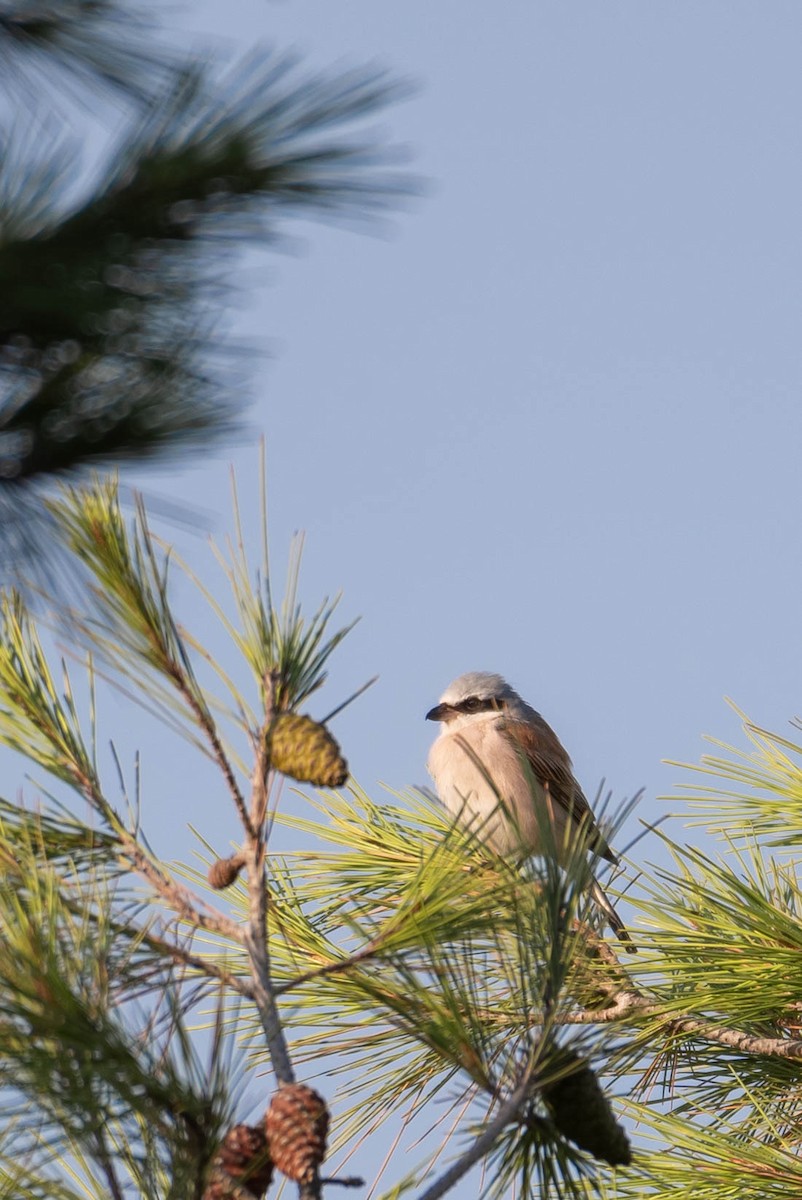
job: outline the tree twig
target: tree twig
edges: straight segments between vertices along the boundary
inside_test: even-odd
[[[671,1033],[693,1036],[746,1053],[792,1059],[802,1059],[802,1039],[755,1036],[716,1022],[689,1015],[673,1016],[667,1012],[665,1002],[653,994],[649,995],[638,989],[611,947],[586,926],[577,923],[577,928],[582,935],[589,958],[596,959],[612,969],[614,973],[598,980],[594,979],[589,971],[586,982],[607,1000],[605,1007],[587,1007],[581,1011],[563,1013],[556,1016],[557,1023],[569,1025],[608,1023],[635,1015],[646,1017],[663,1015],[667,1031]]]
[[[197,905],[195,895],[180,885],[149,857],[135,836],[124,827],[101,791],[97,780],[74,769],[74,776],[81,791],[89,803],[111,826],[121,845],[121,852],[133,869],[147,880],[169,908],[188,923],[193,926],[242,944],[245,940],[242,930],[235,922],[217,910],[202,911]]]
[[[274,987],[274,995],[277,997],[315,979],[321,978],[342,973],[371,959],[380,951],[382,943],[387,939],[380,934],[361,949],[348,956],[325,963],[318,967],[312,968],[294,978]]]
[[[245,936],[239,926],[232,920],[216,910],[204,911],[198,908],[193,894],[179,885],[156,866],[133,837],[122,831],[120,835],[123,842],[123,853],[128,859],[133,869],[143,876],[171,909],[190,925],[218,935],[245,945]]]
[[[271,677],[265,680],[265,714],[256,753],[252,782],[251,812],[248,819],[244,849],[248,884],[249,912],[244,939],[250,962],[253,987],[253,998],[259,1013],[275,1074],[280,1086],[295,1083],[295,1075],[275,1000],[267,938],[267,893],[264,876],[265,843],[264,834],[264,818],[267,792],[266,779],[269,766],[266,733],[273,718],[273,703],[274,685]]]
[[[245,942],[250,962],[254,1002],[259,1013],[274,1073],[280,1086],[293,1085],[296,1079],[276,1002],[276,993],[272,982],[268,942],[267,919],[268,902],[265,881],[265,820],[268,793],[267,779],[270,768],[267,733],[274,716],[275,678],[269,674],[265,679],[265,712],[256,750],[252,784],[251,810],[247,824],[244,852],[248,883],[249,911]],[[312,1178],[299,1184],[299,1200],[320,1200],[322,1192],[319,1175],[316,1169]]]
[[[123,1191],[115,1171],[114,1162],[106,1143],[102,1127],[93,1134],[96,1153],[102,1169],[112,1200],[125,1200]]]
[[[505,1102],[500,1107],[495,1117],[489,1122],[470,1148],[454,1163],[420,1196],[418,1200],[437,1200],[447,1192],[478,1162],[491,1150],[497,1138],[507,1125],[515,1121],[530,1095],[536,1060],[533,1056],[523,1073],[518,1084]]]
[[[208,741],[215,760],[220,768],[236,807],[244,828],[249,833],[253,832],[243,795],[238,784],[231,765],[221,743],[217,728],[205,703],[201,703],[193,690],[189,685],[184,671],[171,655],[167,655],[166,668],[176,687],[185,700]]]
[[[162,951],[174,959],[208,977],[216,980],[231,988],[247,999],[253,999],[253,986],[247,979],[233,974],[216,965],[213,961],[195,954],[167,938],[162,937],[147,930],[143,935],[142,940],[154,949]]]
[[[645,1017],[660,1015],[664,1017],[667,1030],[671,1033],[694,1036],[746,1053],[791,1059],[802,1059],[802,1039],[795,1039],[757,1036],[714,1022],[691,1016],[673,1017],[665,1012],[664,1004],[635,991],[622,991],[616,996],[615,1003],[603,1009],[594,1009],[562,1014],[555,1019],[557,1023],[569,1025],[608,1023],[634,1015]]]

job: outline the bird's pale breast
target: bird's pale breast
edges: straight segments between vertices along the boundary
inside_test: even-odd
[[[542,841],[541,822],[546,816],[547,795],[525,772],[519,753],[493,722],[478,722],[453,732],[446,731],[434,741],[429,757],[428,768],[435,781],[438,793],[445,806],[502,855],[524,852],[536,853]],[[508,818],[507,811],[514,815],[512,820]],[[558,839],[563,831],[556,829]],[[536,806],[541,806],[539,818]]]

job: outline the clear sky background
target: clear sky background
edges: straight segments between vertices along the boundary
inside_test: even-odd
[[[502,671],[556,728],[590,794],[603,775],[619,796],[646,787],[643,815],[651,819],[682,774],[661,759],[697,760],[705,733],[738,740],[739,726],[722,699],[730,695],[755,721],[782,731],[800,707],[800,510],[802,446],[802,236],[802,77],[798,65],[802,12],[798,3],[517,3],[429,2],[205,0],[173,18],[199,39],[235,52],[262,42],[296,50],[314,65],[385,64],[417,85],[417,94],[380,119],[386,137],[409,147],[429,192],[376,237],[305,224],[290,256],[245,255],[234,273],[239,292],[229,327],[272,355],[253,374],[252,429],[266,433],[273,547],[279,568],[293,530],[307,530],[303,593],[310,603],[343,589],[343,615],[364,618],[338,654],[319,716],[374,672],[381,682],[335,723],[358,779],[366,786],[423,782],[431,729],[422,717],[451,678],[469,668]],[[146,489],[201,503],[220,534],[229,527],[228,462],[255,497],[257,456],[252,441],[179,473],[148,475]],[[172,793],[168,752],[148,782],[146,745],[146,788]],[[214,828],[219,810],[200,792],[193,820]],[[208,560],[201,540],[181,545],[196,565]]]
[[[452,677],[472,668],[500,671],[544,714],[562,738],[589,795],[603,776],[619,798],[645,787],[642,816],[653,820],[682,774],[661,759],[698,760],[704,732],[740,742],[738,723],[722,701],[728,694],[757,722],[782,732],[801,707],[802,303],[802,7],[797,0],[722,0],[525,2],[326,0],[196,0],[168,15],[173,27],[234,53],[264,43],[296,50],[317,67],[380,62],[417,85],[416,95],[379,118],[386,137],[409,147],[428,192],[374,237],[310,224],[289,228],[299,239],[288,256],[244,254],[233,271],[239,294],[228,329],[271,354],[253,369],[252,439],[190,468],[125,478],[204,509],[219,535],[229,529],[228,464],[234,462],[243,496],[257,496],[257,434],[265,432],[277,584],[293,530],[308,531],[302,593],[309,604],[343,589],[342,616],[364,618],[334,659],[331,682],[311,710],[321,716],[375,672],[381,681],[334,723],[357,778],[368,790],[426,782],[425,761],[433,730],[422,718]],[[143,752],[143,822],[166,855],[190,854],[189,820],[223,847],[237,829],[221,787],[159,728],[115,698],[106,709],[104,734]],[[211,561],[202,540],[166,528],[197,568]],[[195,621],[223,657],[228,651],[199,608]],[[178,587],[179,604],[193,604],[190,588]]]

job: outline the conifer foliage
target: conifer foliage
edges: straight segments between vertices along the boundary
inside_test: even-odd
[[[261,563],[253,568],[236,498],[233,537],[214,551],[224,587],[209,586],[153,534],[144,501],[125,517],[114,478],[82,479],[86,467],[200,448],[236,427],[239,398],[220,382],[207,301],[224,289],[222,248],[246,238],[272,239],[285,211],[366,216],[408,188],[358,124],[396,93],[385,77],[370,72],[304,79],[289,61],[260,54],[225,74],[161,51],[144,14],[119,0],[0,0],[0,81],[7,110],[49,68],[43,104],[56,88],[97,89],[129,106],[130,125],[94,189],[74,190],[65,143],[6,124],[0,175],[0,518],[7,550],[37,549],[33,516],[87,581],[60,627],[71,640],[67,657],[18,589],[0,593],[0,742],[19,756],[19,777],[5,781],[0,808],[0,1200],[252,1200],[283,1193],[314,1200],[343,1185],[388,1200],[451,1196],[782,1200],[802,1193],[802,885],[799,862],[802,745],[742,720],[747,748],[721,746],[684,774],[682,835],[651,829],[637,845],[625,900],[639,953],[624,963],[596,926],[584,845],[521,864],[498,859],[422,791],[366,793],[349,774],[355,748],[338,745],[334,708],[320,700],[332,661],[350,630],[327,600],[309,616],[298,600],[299,546],[292,551],[285,595],[277,600],[269,567],[264,500]],[[223,846],[198,841],[198,864],[160,858],[147,836],[160,804],[107,725],[135,702],[182,748],[199,755],[206,796],[217,800],[231,827]],[[201,604],[219,625],[226,654],[214,654],[195,629]],[[178,605],[171,585],[179,570],[192,601]],[[53,594],[48,612],[64,616],[65,596]],[[608,826],[630,816],[607,806]]]
[[[226,345],[216,316],[231,284],[231,248],[249,243],[274,245],[284,216],[296,214],[363,221],[407,195],[412,181],[394,167],[391,152],[365,130],[366,120],[404,90],[377,69],[310,74],[288,56],[263,51],[233,65],[187,60],[163,49],[153,19],[123,0],[0,0],[0,221],[0,493],[7,568],[32,540],[30,523],[19,520],[20,503],[42,520],[37,485],[87,467],[199,452],[241,429],[247,351]],[[107,135],[106,165],[89,188],[75,175],[81,147],[62,119],[63,98],[54,87],[34,87],[40,73],[68,82],[84,101],[95,90],[119,102],[109,110],[117,123],[120,102],[130,111],[122,132]]]
[[[292,558],[287,593],[275,601],[265,554],[258,572],[249,566],[241,527],[218,557],[230,597],[228,605],[153,539],[144,504],[126,521],[111,481],[65,490],[49,504],[66,552],[78,556],[94,580],[95,598],[69,623],[89,673],[55,661],[22,596],[7,591],[0,615],[0,739],[53,781],[0,806],[0,1077],[4,1091],[0,1196],[260,1198],[284,1183],[309,1200],[337,1185],[362,1186],[345,1161],[365,1175],[388,1169],[383,1197],[465,1195],[707,1197],[789,1195],[799,1190],[800,1028],[797,961],[802,943],[802,893],[795,864],[802,748],[747,723],[748,751],[725,748],[695,769],[704,786],[690,785],[690,813],[726,839],[723,855],[652,835],[674,866],[645,866],[628,896],[639,953],[623,962],[595,926],[584,849],[557,866],[549,856],[520,865],[495,858],[422,793],[370,797],[353,781],[292,799],[280,786],[283,768],[306,759],[305,739],[330,723],[317,698],[349,626],[334,627],[334,605],[305,617],[297,601],[298,557]],[[145,835],[148,795],[129,794],[117,751],[107,763],[96,733],[106,676],[198,751],[230,817],[234,854],[199,843],[203,865],[177,868],[155,856]],[[171,605],[171,570],[184,569],[228,636],[233,661],[216,661]],[[272,756],[275,720],[286,723],[278,762]]]

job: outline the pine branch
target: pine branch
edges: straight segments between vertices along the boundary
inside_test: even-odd
[[[347,972],[377,956],[381,949],[383,939],[379,937],[372,940],[370,944],[362,949],[345,957],[325,963],[318,967],[309,969],[284,983],[275,987],[274,992],[277,997],[311,982],[330,976]]]
[[[200,67],[171,72],[171,88],[150,102],[141,121],[125,131],[102,183],[70,211],[54,202],[73,177],[76,150],[53,139],[32,159],[28,139],[2,137],[0,174],[0,556],[17,576],[37,568],[37,555],[51,530],[39,489],[56,477],[132,461],[150,461],[199,452],[242,433],[244,350],[227,344],[218,332],[216,315],[230,290],[232,245],[276,244],[284,217],[303,215],[362,223],[395,206],[417,188],[409,176],[396,169],[391,151],[363,128],[368,119],[402,94],[402,89],[379,69],[303,76],[290,59],[259,52],[217,82]],[[91,0],[63,0],[76,13]],[[112,0],[95,0],[95,8],[114,11]]]
[[[672,1017],[665,1002],[653,1000],[634,990],[619,992],[614,1003],[606,1008],[567,1013],[558,1018],[559,1022],[566,1025],[601,1024],[622,1020],[633,1016],[640,1018],[659,1016],[664,1018],[663,1027],[669,1037],[686,1034],[748,1054],[796,1060],[802,1058],[802,1039],[758,1036],[720,1024],[692,1016]]]
[[[630,1119],[649,1130],[658,1143],[652,1151],[643,1150],[639,1156],[642,1174],[623,1194],[633,1198],[647,1195],[655,1200],[722,1200],[737,1196],[741,1200],[782,1200],[799,1194],[802,1187],[802,1164],[792,1130],[785,1134],[774,1128],[770,1142],[762,1142],[745,1130],[737,1110],[729,1113],[710,1107],[696,1108],[686,1103],[676,1114],[666,1113],[662,1104],[655,1108],[630,1102],[626,1105]],[[759,1090],[757,1095],[740,1096],[758,1109],[763,1105]]]
[[[265,864],[264,821],[266,798],[266,780],[269,767],[265,734],[273,718],[272,683],[268,680],[265,684],[266,705],[262,731],[255,759],[252,789],[253,794],[251,814],[246,829],[245,853],[249,900],[249,920],[244,939],[250,961],[254,997],[266,1039],[274,1072],[279,1083],[285,1085],[294,1083],[296,1078],[277,1008],[272,983],[267,933],[267,892],[265,884]]]
[[[218,765],[245,830],[264,819],[264,813],[248,813],[234,767],[242,765],[223,736],[212,713],[222,710],[257,749],[262,735],[254,729],[255,719],[245,698],[225,673],[218,671],[235,704],[233,715],[199,683],[194,662],[212,660],[207,650],[173,618],[168,596],[168,570],[175,556],[152,535],[143,501],[138,497],[134,520],[127,525],[121,512],[116,481],[106,480],[89,489],[65,488],[60,498],[49,505],[64,540],[90,574],[90,588],[97,602],[93,614],[71,612],[72,632],[78,632],[96,655],[135,683],[140,700],[144,692],[176,720],[176,697],[182,702],[179,712],[190,740]],[[274,605],[270,587],[252,576],[246,559],[239,553],[231,564],[220,559],[233,592],[242,627],[237,628],[194,574],[178,561],[217,615],[255,677],[260,693],[268,676],[275,680],[276,709],[296,708],[326,681],[328,661],[354,623],[329,633],[329,624],[337,604],[324,603],[309,621],[302,616],[297,600],[301,549],[294,545],[285,596],[279,609]]]
[[[395,204],[412,186],[407,178],[386,168],[387,152],[380,146],[350,133],[351,126],[398,96],[399,89],[380,72],[291,80],[293,63],[260,56],[239,67],[213,92],[199,74],[185,73],[170,95],[160,98],[140,130],[128,132],[103,184],[73,213],[48,212],[40,197],[42,175],[52,188],[67,169],[64,152],[53,151],[34,177],[37,203],[31,204],[28,164],[6,162],[0,225],[0,397],[3,476],[18,483],[86,465],[168,453],[230,434],[238,422],[229,369],[225,383],[214,379],[204,347],[214,340],[198,305],[221,288],[220,272],[231,252],[220,241],[275,239],[280,212],[363,216]]]
[[[36,1151],[46,1129],[50,1148],[61,1143],[84,1148],[103,1168],[104,1150],[97,1142],[98,1114],[116,1145],[117,1159],[126,1171],[144,1153],[131,1124],[132,1115],[144,1120],[164,1152],[194,1171],[205,1147],[229,1116],[223,1076],[203,1083],[168,985],[162,989],[162,1010],[170,1017],[161,1035],[152,1023],[148,1037],[133,1036],[120,1012],[119,999],[132,1000],[131,983],[139,977],[137,931],[113,918],[109,892],[87,879],[76,885],[33,860],[27,861],[19,877],[0,888],[4,935],[0,957],[0,1045],[0,1078],[7,1089],[3,1105],[9,1119],[20,1108],[26,1116],[17,1144],[18,1152]],[[35,1103],[43,1126],[31,1122],[29,1103]],[[177,1057],[171,1050],[177,1038],[181,1051]],[[133,1012],[128,1002],[125,1017]]]
[[[221,913],[207,907],[203,909],[198,907],[197,898],[186,889],[179,886],[145,851],[133,836],[120,830],[121,852],[134,870],[144,878],[168,907],[191,928],[212,933],[236,944],[244,944],[244,936],[239,926]],[[92,790],[87,790],[86,797],[93,805],[97,802]]]
[[[693,773],[695,779],[701,776],[717,781],[702,787],[696,782],[683,784],[684,798],[694,812],[704,814],[709,830],[743,844],[758,835],[765,845],[795,849],[799,844],[802,827],[799,804],[802,799],[802,744],[767,730],[752,721],[730,701],[730,706],[741,720],[747,749],[736,747],[711,737],[705,739],[720,750],[720,754],[704,754],[699,764],[671,763]],[[802,727],[798,718],[790,723],[798,730]]]
[[[144,930],[141,934],[142,942],[163,956],[192,969],[195,972],[209,979],[222,984],[245,998],[254,1000],[253,988],[247,980],[220,967],[209,957],[196,954],[168,938],[158,936],[150,930]]]
[[[592,961],[596,959],[613,970],[599,977],[586,974],[586,985],[608,1001],[606,1007],[599,1007],[598,1002],[583,1011],[566,1011],[554,1018],[558,1023],[568,1025],[602,1024],[625,1020],[630,1017],[644,1018],[657,1016],[663,1018],[662,1027],[667,1036],[688,1035],[748,1054],[794,1060],[802,1058],[802,1039],[753,1035],[721,1023],[688,1015],[676,1016],[676,1000],[656,998],[653,992],[646,994],[631,981],[628,973],[609,946],[602,942],[589,930],[582,929]]]
[[[579,921],[587,903],[585,853],[559,870],[554,863],[510,864],[487,855],[476,839],[418,800],[419,838],[409,808],[363,803],[357,790],[319,800],[343,854],[329,877],[302,857],[292,874],[271,858],[269,879],[265,870],[269,773],[283,763],[314,783],[321,728],[292,709],[322,683],[329,657],[342,635],[327,634],[330,605],[305,623],[295,601],[295,569],[282,613],[275,610],[268,579],[252,584],[247,566],[239,555],[228,569],[241,622],[234,639],[251,669],[271,663],[267,679],[257,679],[264,706],[258,729],[233,690],[235,722],[255,750],[248,811],[237,805],[248,881],[231,891],[232,908],[241,901],[243,922],[204,908],[193,891],[180,886],[121,821],[100,786],[93,754],[85,748],[68,685],[65,702],[54,683],[30,622],[14,610],[7,680],[11,734],[83,795],[108,824],[121,860],[144,876],[155,899],[193,932],[207,930],[230,943],[209,970],[192,946],[173,945],[171,935],[141,933],[143,947],[161,961],[186,967],[182,979],[206,975],[249,998],[249,1021],[265,1039],[281,1097],[295,1081],[296,1049],[290,1050],[278,995],[285,980],[294,986],[293,1006],[305,1031],[322,1023],[316,1058],[342,1050],[341,1030],[352,1020],[368,1088],[377,1079],[359,1117],[363,1124],[409,1091],[406,1062],[382,1083],[381,1072],[393,1054],[419,1053],[413,1082],[430,1096],[457,1077],[467,1096],[489,1106],[490,1146],[504,1155],[504,1169],[524,1171],[533,1154],[544,1179],[563,1170],[568,1135],[535,1110],[546,1105],[543,1076],[529,1097],[534,1111],[509,1134],[490,1120],[498,1096],[512,1096],[534,1054],[545,1072],[557,1062],[555,1036],[575,985],[593,992],[593,981],[577,978],[576,955],[593,950]],[[97,633],[96,645],[147,689],[150,674],[182,698],[188,720],[208,740],[213,703],[195,677],[189,646],[168,605],[167,556],[158,553],[141,509],[130,534],[121,520],[112,487],[68,495],[59,513],[96,582],[100,609],[85,626]],[[299,973],[297,967],[311,946],[315,962],[348,956],[348,968]],[[278,749],[277,721],[298,741],[296,757]],[[590,1029],[575,1032],[571,1046],[599,1044],[605,1037]],[[607,996],[616,979],[599,953],[600,988]],[[318,1198],[321,1183],[317,1172],[302,1183],[301,1196]],[[229,968],[247,958],[251,977],[242,987]],[[303,1008],[316,996],[320,1018]],[[225,777],[224,763],[212,747],[211,758]],[[333,1017],[331,997],[343,997]],[[282,687],[282,712],[273,701]]]
[[[198,909],[192,896],[182,888],[147,854],[134,835],[126,828],[105,796],[96,773],[92,755],[84,744],[66,673],[63,697],[59,694],[38,638],[20,596],[3,597],[0,648],[0,740],[24,753],[33,756],[50,772],[76,789],[104,821],[122,853],[134,870],[143,875],[170,908],[191,924],[236,941],[241,940],[240,928],[222,914]],[[156,641],[156,654],[164,651],[163,643]],[[154,626],[145,624],[144,630],[152,630]]]
[[[455,1186],[473,1166],[484,1159],[495,1145],[501,1132],[509,1125],[518,1120],[524,1108],[531,1099],[532,1084],[537,1060],[533,1058],[524,1070],[518,1083],[507,1098],[502,1102],[497,1113],[476,1138],[472,1146],[420,1196],[419,1200],[438,1200]]]
[[[79,85],[108,90],[141,104],[152,100],[177,65],[166,49],[154,47],[155,23],[144,10],[128,0],[5,0],[0,7],[0,80],[6,88],[17,83],[25,96],[41,100],[41,90],[50,86],[53,71],[63,86],[72,77]]]

